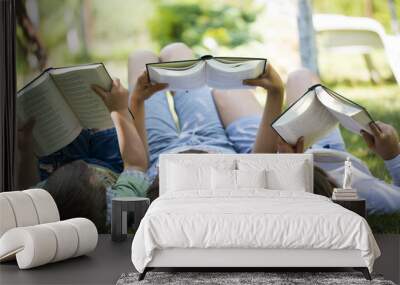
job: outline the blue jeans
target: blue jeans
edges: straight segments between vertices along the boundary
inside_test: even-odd
[[[261,120],[261,115],[256,115],[254,116],[244,117],[237,120],[228,125],[226,129],[226,132],[229,139],[233,144],[236,152],[239,153],[251,153],[253,146]],[[310,147],[314,149],[319,149],[323,148],[328,149],[332,149],[342,151],[346,151],[344,142],[339,129],[338,127],[331,132]]]
[[[74,141],[60,150],[50,155],[39,158],[39,164],[41,180],[47,179],[50,174],[58,168],[68,163],[78,160],[83,160],[88,163],[107,168],[118,173],[122,172],[123,168],[123,162],[120,154],[118,140],[115,128],[95,132],[92,130],[84,129]]]
[[[150,168],[148,172],[150,179],[154,179],[157,174],[157,164],[159,155],[163,153],[176,153],[191,149],[202,150],[210,152],[225,153],[235,153],[233,145],[228,139],[222,124],[220,120],[214,103],[210,88],[205,87],[200,89],[185,91],[177,91],[173,97],[176,111],[179,121],[179,129],[176,125],[168,106],[166,94],[162,91],[155,94],[145,101],[145,108],[146,112],[145,122],[147,131],[149,148],[150,162]]]

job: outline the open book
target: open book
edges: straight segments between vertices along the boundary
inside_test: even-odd
[[[35,151],[38,156],[43,156],[48,155],[58,150],[72,142],[80,133],[83,128],[94,128],[98,129],[109,128],[113,126],[109,113],[104,103],[101,99],[91,88],[91,84],[96,84],[109,91],[112,86],[112,80],[102,63],[98,64],[92,64],[61,68],[50,68],[46,70],[23,88],[17,94],[17,116],[20,121],[25,122],[30,118],[35,118],[35,125],[33,130],[33,134],[35,145]]]
[[[294,145],[301,136],[303,136],[305,148],[309,147],[334,129],[338,123],[350,131],[357,134],[362,130],[372,134],[369,124],[374,121],[365,108],[338,94],[324,86],[318,84],[309,88],[305,94],[288,108],[285,112],[272,123],[272,128],[288,143]]]
[[[206,85],[213,88],[222,89],[232,89],[253,88],[242,84],[243,79],[252,79],[257,77],[264,73],[267,64],[267,60],[262,58],[221,57],[204,56],[197,60],[191,60],[156,63],[151,63],[146,65],[149,78],[150,81],[156,83],[169,83],[169,90],[183,90],[196,89]]]

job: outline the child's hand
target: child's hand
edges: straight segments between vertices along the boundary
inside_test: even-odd
[[[113,84],[110,93],[99,86],[93,84],[92,88],[96,93],[103,101],[108,109],[110,113],[114,111],[123,111],[128,110],[128,101],[129,95],[128,90],[124,88],[119,79],[115,79],[117,80],[113,80]]]
[[[360,131],[366,143],[371,150],[380,156],[385,160],[389,160],[392,159],[398,155],[400,155],[400,147],[398,134],[393,126],[381,122],[371,123],[370,127],[373,133],[372,135],[364,131]]]
[[[270,93],[272,93],[276,95],[283,96],[284,88],[282,80],[279,75],[275,70],[269,63],[264,73],[257,78],[255,79],[247,79],[242,82],[245,84],[251,86],[257,86],[262,87],[268,91]]]
[[[134,90],[133,91],[133,98],[136,100],[143,101],[147,99],[153,95],[155,93],[164,89],[169,85],[165,83],[158,83],[154,84],[150,82],[146,70],[137,80],[137,82]]]
[[[278,143],[278,152],[281,153],[303,153],[304,151],[304,138],[302,137],[299,138],[295,145],[291,145],[284,141],[279,136]]]

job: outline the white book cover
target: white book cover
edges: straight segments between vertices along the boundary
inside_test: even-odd
[[[283,140],[290,144],[294,145],[300,137],[304,137],[304,142],[305,148],[307,148],[328,134],[339,124],[352,132],[360,135],[360,131],[363,130],[372,134],[369,124],[375,122],[365,108],[325,87],[321,83],[313,86],[300,98],[295,102],[271,124],[272,128],[278,133]]]

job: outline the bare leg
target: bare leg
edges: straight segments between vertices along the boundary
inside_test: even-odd
[[[224,127],[225,128],[231,123],[241,118],[246,117],[257,115],[262,115],[263,109],[259,103],[256,99],[252,91],[248,90],[213,90],[213,96],[216,107]]]
[[[213,95],[219,114],[225,128],[231,123],[243,117],[258,115],[262,115],[263,109],[258,102],[251,90],[214,90]],[[317,76],[307,69],[300,69],[289,74],[286,88],[287,92],[287,103],[290,105],[304,94],[309,87],[320,82]]]
[[[185,44],[183,43],[178,42],[176,43],[172,43],[166,46],[161,50],[160,55],[160,60],[163,62],[182,60],[187,60],[194,59],[194,55],[192,50]]]
[[[234,145],[236,150],[241,153],[248,152],[252,149],[254,150],[253,145],[256,138],[259,127],[262,123],[261,117],[263,113],[263,109],[257,101],[250,90],[214,90],[213,96],[221,120],[227,132],[227,135]],[[287,83],[287,99],[289,104],[290,104],[297,100],[311,85],[319,83],[318,77],[310,71],[306,69],[301,69],[290,74]],[[239,124],[232,124],[242,118],[248,118],[247,120],[243,121]],[[230,124],[231,128],[227,128]]]
[[[290,105],[300,98],[308,89],[311,86],[320,83],[318,76],[309,70],[303,68],[290,73],[287,80],[286,89],[286,98],[288,105]]]
[[[129,56],[128,63],[128,80],[130,91],[131,89],[132,91],[135,86],[138,77],[145,71],[146,65],[146,64],[150,63],[159,62],[160,60],[158,56],[154,53],[150,51],[146,50],[140,50],[135,52],[134,52]]]
[[[262,114],[262,108],[257,101],[251,91],[245,90],[213,90],[213,97],[222,122],[225,128],[230,123],[241,117],[257,114]],[[194,55],[192,50],[188,46],[183,43],[172,43],[163,48],[160,53],[161,62],[193,59]]]
[[[286,86],[287,94],[287,101],[288,105],[292,104],[302,96],[312,85],[319,84],[320,80],[316,74],[307,69],[302,68],[289,74]],[[327,148],[334,149],[342,151],[346,150],[344,141],[341,135],[340,129],[337,127],[324,137],[322,138],[313,145],[312,148]]]
[[[199,145],[216,146],[223,147],[227,149],[232,149],[232,145],[226,136],[224,128],[219,118],[210,89],[211,88],[205,86],[199,89],[173,92],[174,107],[179,120],[180,130],[180,143],[185,144],[189,134]],[[160,53],[160,57],[163,62],[167,61],[188,60],[195,58],[193,52],[189,47],[182,43],[173,43],[163,48]]]

